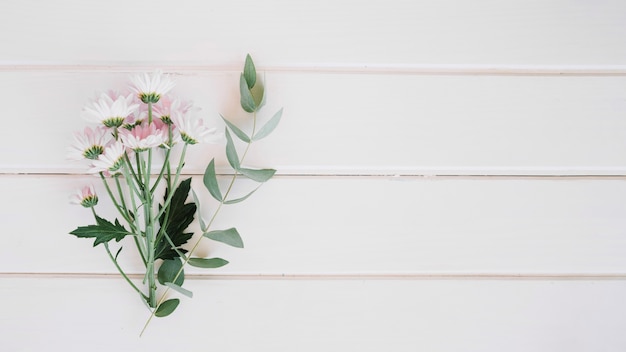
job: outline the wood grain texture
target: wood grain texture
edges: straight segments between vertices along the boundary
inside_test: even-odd
[[[120,280],[94,279],[0,279],[0,296],[21,298],[4,307],[0,318],[4,348],[14,351],[38,350],[44,340],[48,349],[107,351],[123,346],[131,350],[200,349],[209,348],[224,351],[270,350],[291,351],[349,350],[370,351],[390,350],[399,351],[431,350],[442,351],[547,351],[564,350],[578,352],[594,350],[618,351],[626,342],[622,329],[626,321],[626,311],[622,302],[626,287],[624,281],[574,281],[366,280],[200,280],[186,283],[196,295],[192,300],[184,299],[179,310],[165,320],[155,320],[142,339],[137,336],[146,318],[145,308]]]
[[[323,64],[334,63],[355,65],[420,63],[427,64],[626,65],[626,50],[622,44],[625,35],[626,7],[623,2],[612,0],[574,2],[563,0],[546,2],[518,0],[505,2],[489,0],[467,2],[454,0],[436,1],[378,0],[365,3],[355,0],[291,1],[275,0],[262,2],[246,0],[207,3],[190,0],[179,1],[175,7],[168,1],[132,1],[115,0],[96,4],[75,0],[47,2],[9,0],[2,3],[0,10],[0,40],[3,44],[0,61],[6,64],[43,63],[110,64],[163,62],[216,64],[237,63],[246,52],[263,54],[266,64]]]
[[[278,177],[267,184],[246,202],[225,208],[216,220],[215,229],[237,226],[244,239],[246,248],[242,250],[207,241],[197,253],[201,256],[224,257],[232,263],[221,269],[208,271],[190,268],[189,273],[253,275],[301,275],[372,274],[385,275],[454,273],[459,274],[624,274],[626,244],[625,240],[626,181],[622,180],[450,178]],[[0,267],[2,272],[43,273],[115,273],[101,246],[93,249],[91,240],[75,238],[67,233],[76,227],[95,223],[89,211],[67,202],[68,196],[75,188],[99,180],[89,176],[2,176],[0,180],[0,193],[7,195],[0,206],[3,231],[10,246],[0,246]],[[122,255],[123,265],[133,274],[143,270],[131,241],[127,241]],[[206,219],[214,207],[199,178],[192,184],[201,198]],[[96,189],[103,198],[97,209],[101,215],[111,219],[116,215],[101,186]],[[236,191],[243,193],[254,186],[245,182],[236,186]],[[28,249],[26,254],[15,247]]]
[[[377,75],[365,74],[320,74],[268,72],[265,76],[269,101],[258,117],[262,123],[283,107],[285,118],[273,135],[253,148],[249,158],[251,164],[274,166],[283,174],[488,175],[626,175],[626,154],[617,151],[626,149],[626,122],[622,112],[626,110],[626,77],[554,77]],[[12,128],[0,131],[0,172],[85,173],[86,167],[65,160],[72,133],[88,125],[80,116],[81,109],[100,91],[126,88],[130,74],[109,72],[73,73],[52,72],[0,72],[0,94],[8,98],[4,103],[6,116],[15,116]],[[178,84],[175,94],[194,101],[207,121],[222,130],[221,113],[249,131],[250,119],[238,106],[238,71],[221,72],[187,72],[174,76]],[[187,165],[187,173],[202,173],[211,155],[223,154],[220,146],[193,147]],[[29,132],[27,138],[16,130]],[[28,142],[28,138],[37,138],[37,143]],[[218,160],[218,165],[225,165],[223,157]]]
[[[0,291],[4,301],[0,322],[3,351],[67,350],[76,351],[146,350],[293,351],[625,351],[626,237],[626,132],[626,2],[615,0],[583,1],[408,0],[224,1],[111,0],[107,2],[8,0],[0,2],[0,92],[4,125],[0,130]],[[176,94],[195,101],[208,121],[220,126],[220,112],[244,128],[250,128],[238,107],[238,75],[246,53],[251,53],[267,84],[268,102],[261,121],[284,106],[285,118],[272,136],[256,145],[249,155],[248,165],[276,167],[280,174],[242,204],[226,208],[215,224],[219,229],[237,225],[247,247],[241,251],[218,243],[203,243],[198,255],[226,257],[232,263],[212,272],[189,268],[186,286],[196,295],[166,320],[156,320],[143,339],[137,338],[148,312],[115,271],[102,249],[68,234],[73,228],[93,222],[87,210],[68,204],[68,195],[84,183],[99,183],[79,164],[64,160],[72,132],[85,127],[79,112],[98,90],[121,89],[130,74],[162,67],[177,78]],[[199,193],[205,213],[215,208],[199,177],[211,156],[224,154],[221,145],[193,149],[185,169]],[[125,243],[121,262],[139,283],[142,268],[131,244]],[[116,216],[100,185],[100,215]],[[218,157],[220,180],[229,172],[222,157]],[[237,193],[252,186],[244,181]]]

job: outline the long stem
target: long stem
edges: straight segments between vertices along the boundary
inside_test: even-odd
[[[142,292],[137,287],[128,277],[120,266],[116,259],[111,252],[107,241],[106,243],[105,241],[104,246],[109,257],[119,272],[131,287],[145,299],[149,298]],[[93,207],[91,209],[94,216],[95,217],[97,216]]]
[[[203,231],[207,231],[211,226],[228,197],[228,196],[231,191],[238,174],[238,170],[235,170],[228,187],[223,197],[208,223],[206,227]],[[156,306],[152,311],[150,316],[147,320],[140,334],[141,337],[153,318],[158,309],[164,301],[171,287],[166,287],[164,292],[161,295]],[[195,243],[191,250],[187,254],[183,261],[183,264],[172,281],[175,282],[183,271],[185,266],[191,258],[203,238],[201,236]],[[240,159],[240,164],[242,164],[252,143],[252,137],[246,146],[245,150]],[[256,129],[256,111],[253,115],[253,128],[251,136],[254,136]]]

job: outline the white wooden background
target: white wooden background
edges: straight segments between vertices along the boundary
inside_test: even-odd
[[[0,96],[3,126],[0,130],[0,298],[0,338],[2,350],[135,351],[184,349],[191,351],[620,351],[626,350],[626,97],[626,3],[622,1],[371,0],[261,1],[41,1],[3,0],[0,4]],[[284,106],[283,122],[272,136],[255,146],[250,164],[276,167],[280,173],[248,201],[226,209],[217,224],[238,226],[246,244],[244,251],[208,243],[201,251],[232,261],[227,267],[211,271],[188,270],[196,275],[187,281],[196,297],[185,300],[172,316],[154,321],[143,338],[137,337],[148,312],[117,274],[101,248],[67,234],[72,228],[91,222],[89,212],[66,201],[76,185],[95,180],[78,165],[64,160],[71,133],[85,126],[79,112],[98,90],[121,87],[131,74],[161,68],[177,77],[176,94],[193,100],[216,125],[219,112],[244,124],[238,105],[238,73],[249,51],[266,81],[268,100],[264,118]],[[194,151],[185,172],[193,176],[196,188],[202,192],[200,172],[217,147],[202,147]],[[136,257],[122,263],[133,273],[141,272]]]

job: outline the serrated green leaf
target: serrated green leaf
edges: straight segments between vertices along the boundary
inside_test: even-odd
[[[260,169],[258,170],[254,169],[240,168],[238,171],[243,175],[255,181],[260,182],[265,182],[271,178],[275,174],[276,170],[272,169]]]
[[[241,130],[235,125],[228,121],[224,116],[220,115],[224,121],[227,125],[239,139],[245,142],[250,142],[250,138]]]
[[[281,108],[252,138],[254,141],[259,140],[265,137],[271,133],[277,126],[280,121],[281,117],[282,117],[283,109]]]
[[[256,78],[257,78],[255,66],[251,57],[248,53],[245,60],[243,75],[246,81],[247,86],[250,90],[251,89],[255,86],[256,82]]]
[[[179,257],[181,252],[187,252],[180,247],[185,244],[193,236],[193,232],[185,232],[194,219],[196,211],[196,205],[193,203],[186,203],[190,190],[191,178],[182,181],[176,189],[169,204],[170,209],[169,214],[165,211],[159,219],[159,223],[161,227],[165,226],[164,232],[157,240],[155,251],[155,259],[169,259]],[[164,199],[168,198],[169,189],[166,189]],[[165,236],[169,236],[172,244],[168,240]]]
[[[232,138],[228,130],[229,129],[225,129],[225,133],[227,141],[226,148],[226,155],[229,163],[233,169],[238,170],[240,167],[240,163],[234,143]]]
[[[243,74],[241,74],[240,79],[240,103],[243,109],[247,112],[251,113],[256,110],[256,105],[254,99],[250,90],[247,84]]]
[[[127,235],[134,235],[128,232],[116,219],[114,224],[96,215],[96,219],[97,225],[91,225],[79,227],[69,233],[81,238],[96,238],[93,245],[94,247],[99,244],[108,242],[114,239],[119,242],[122,239]]]
[[[169,315],[176,309],[180,302],[180,300],[176,298],[174,299],[170,299],[163,302],[157,309],[154,315],[158,317],[164,317]]]
[[[205,233],[202,235],[210,239],[224,243],[237,248],[243,248],[243,242],[238,232],[235,228],[231,228],[224,230],[216,230]]]
[[[242,197],[230,200],[225,201],[224,204],[233,204],[241,202],[245,200],[253,194],[261,186],[259,186],[246,195]],[[207,231],[205,230],[203,229],[203,231]]]
[[[229,263],[228,261],[221,258],[190,258],[188,262],[188,264],[195,267],[204,268],[218,268],[223,266]]]
[[[189,298],[193,298],[193,293],[190,291],[180,286],[170,282],[166,282],[165,285],[174,290],[180,293]]]
[[[205,171],[203,179],[204,184],[214,199],[221,202],[223,199],[217,180],[215,168],[214,158],[208,165]]]
[[[184,270],[178,277],[174,282],[174,279],[182,267],[183,265],[181,260],[178,256],[176,258],[164,260],[159,269],[157,274],[157,278],[160,284],[164,285],[169,282],[172,282],[180,286],[184,283]]]

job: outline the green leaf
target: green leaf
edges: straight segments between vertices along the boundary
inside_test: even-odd
[[[234,145],[234,143],[228,129],[225,129],[225,133],[227,141],[226,148],[226,155],[229,163],[233,169],[238,170],[240,167],[239,157],[238,157],[236,149]]]
[[[283,109],[281,108],[252,138],[254,140],[259,140],[265,137],[271,133],[276,127],[280,121],[280,120],[282,116]]]
[[[114,257],[114,258],[116,261],[118,257],[123,248],[122,245],[116,253]]]
[[[221,258],[190,258],[188,262],[188,264],[195,267],[204,268],[218,268],[223,266],[229,263],[229,262]]]
[[[242,197],[235,199],[225,201],[224,204],[233,204],[241,202],[245,200],[253,194],[261,186],[259,186],[246,195]],[[204,229],[203,231],[205,231]]]
[[[160,317],[164,317],[169,315],[176,309],[180,302],[180,300],[176,298],[174,299],[170,299],[166,301],[163,302],[157,309],[155,313],[155,316]]]
[[[247,86],[250,90],[251,89],[255,86],[256,82],[256,78],[257,78],[255,66],[251,57],[249,54],[247,54],[244,67],[243,75],[246,81]]]
[[[261,84],[257,84],[252,88],[250,89],[250,93],[252,96],[255,103],[256,108],[255,109],[257,112],[264,104],[264,86]]]
[[[204,175],[203,180],[205,186],[213,197],[215,199],[221,202],[223,198],[218,184],[215,169],[215,164],[213,158],[206,168]]]
[[[257,170],[253,169],[241,168],[238,171],[245,176],[255,181],[260,182],[265,182],[271,178],[275,174],[276,170],[272,169],[261,169]]]
[[[172,259],[164,260],[159,269],[157,275],[158,280],[160,284],[164,285],[169,282],[174,283],[180,286],[184,283],[184,270],[178,277],[174,282],[174,279],[180,270],[183,266],[181,259],[178,257]]]
[[[206,224],[201,214],[200,203],[198,198],[197,195],[193,189],[192,192],[192,193],[194,201],[197,207],[197,213],[200,225],[202,231],[205,232],[207,228]]]
[[[247,112],[251,113],[256,110],[256,105],[250,89],[247,85],[246,81],[243,74],[241,74],[240,79],[240,103],[243,109]]]
[[[166,282],[165,285],[174,290],[184,295],[189,298],[193,298],[193,293],[190,291],[181,287],[181,286],[175,284],[170,282]]]
[[[231,228],[224,230],[216,230],[204,233],[203,236],[211,239],[217,241],[230,245],[237,248],[243,248],[243,242],[238,232],[235,228]]]
[[[228,121],[224,116],[220,115],[224,121],[227,125],[239,139],[245,142],[250,142],[250,138],[241,130],[235,125]]]
[[[180,247],[185,244],[193,236],[193,232],[185,232],[189,226],[193,221],[196,211],[196,205],[193,203],[186,203],[190,189],[191,177],[180,183],[172,196],[169,206],[170,207],[169,214],[165,211],[159,219],[160,226],[165,226],[165,233],[157,239],[155,250],[155,259],[169,259],[179,257],[179,252],[185,253],[187,251]],[[165,237],[167,235],[175,246],[174,248]],[[164,199],[168,197],[169,190],[166,189]],[[168,219],[165,218],[168,214]]]
[[[95,238],[93,246],[97,246],[99,244],[108,242],[114,239],[119,242],[122,239],[127,235],[134,235],[128,232],[116,219],[114,224],[96,215],[96,225],[91,225],[79,227],[71,232],[69,233],[80,238]]]

